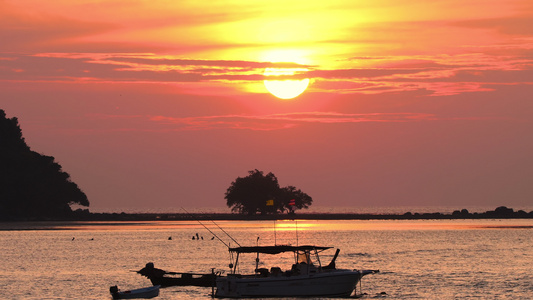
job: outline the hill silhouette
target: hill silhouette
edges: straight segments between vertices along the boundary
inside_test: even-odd
[[[89,213],[85,210],[79,210],[75,212],[71,209],[71,204],[76,204],[89,207],[89,202],[86,196],[75,183],[70,180],[70,175],[62,170],[61,166],[56,162],[54,157],[43,155],[31,150],[26,143],[16,117],[7,118],[4,110],[0,109],[0,220],[39,220],[72,218],[81,213]]]

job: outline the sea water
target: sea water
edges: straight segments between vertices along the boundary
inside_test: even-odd
[[[279,244],[333,246],[322,253],[321,262],[326,265],[332,259],[336,248],[342,249],[336,263],[338,268],[355,269],[380,269],[379,273],[365,276],[355,292],[364,299],[386,298],[393,299],[532,299],[533,292],[533,219],[518,220],[471,220],[325,221],[300,220],[294,221],[232,221],[202,222],[212,233],[196,222],[140,222],[34,223],[0,224],[0,250],[1,256],[0,299],[110,299],[109,286],[116,285],[123,290],[151,286],[150,281],[135,272],[151,261],[157,267],[169,271],[209,273],[212,269],[227,272],[230,259],[227,246],[242,246]],[[211,288],[193,287],[169,287],[161,289],[159,299],[210,299]],[[259,267],[279,266],[283,269],[290,268],[291,258],[262,255]],[[255,256],[241,261],[241,272],[255,269]],[[235,241],[226,235],[220,228],[224,229]]]

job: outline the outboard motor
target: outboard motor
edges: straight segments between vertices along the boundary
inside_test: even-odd
[[[116,286],[111,286],[110,288],[110,292],[112,295],[117,294],[119,290],[117,286],[115,285]]]

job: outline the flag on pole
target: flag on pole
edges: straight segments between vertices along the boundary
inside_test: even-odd
[[[271,200],[267,200],[266,202],[266,206],[274,206],[274,201],[272,198]]]
[[[290,207],[291,206],[295,206],[296,204],[295,203],[295,199],[291,199],[289,202]]]

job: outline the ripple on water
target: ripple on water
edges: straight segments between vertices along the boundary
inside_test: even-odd
[[[497,298],[525,299],[533,293],[533,278],[530,271],[533,254],[532,229],[504,228],[428,230],[413,229],[391,230],[361,230],[349,224],[346,230],[322,230],[318,220],[314,225],[298,233],[299,243],[331,246],[342,249],[337,261],[337,267],[353,269],[379,269],[381,273],[365,276],[357,291],[367,293],[364,298],[410,299]],[[227,248],[218,241],[208,239],[197,241],[190,238],[198,232],[211,237],[204,229],[179,226],[143,229],[122,228],[117,225],[110,229],[23,231],[0,231],[0,248],[3,270],[0,274],[0,296],[15,299],[109,299],[109,286],[118,285],[122,290],[151,285],[149,280],[129,270],[139,270],[148,262],[154,262],[157,267],[173,271],[210,272],[212,267],[227,271],[229,260]],[[223,226],[242,245],[255,245],[259,236],[261,245],[272,244],[275,239],[269,222],[261,223],[232,222]],[[210,289],[191,287],[173,287],[162,290],[158,299],[210,299]],[[295,235],[293,231],[277,232],[277,243],[294,243]],[[329,262],[335,252],[335,248],[323,252],[323,262]],[[253,258],[242,267],[252,269],[255,263]],[[260,262],[265,265],[271,264],[271,258],[265,257]],[[430,220],[422,228],[432,227]],[[282,262],[290,265],[290,256]],[[496,220],[498,225],[506,224]]]

